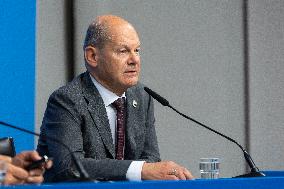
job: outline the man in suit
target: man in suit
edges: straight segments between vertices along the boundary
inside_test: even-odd
[[[122,18],[111,15],[104,15],[97,18],[88,28],[84,45],[84,55],[87,72],[80,75],[67,85],[55,91],[49,99],[41,128],[41,135],[38,145],[38,152],[54,157],[54,167],[45,174],[46,182],[60,181],[74,178],[78,175],[72,164],[70,155],[66,149],[50,140],[46,140],[45,136],[55,137],[65,143],[82,163],[92,179],[115,180],[184,180],[193,178],[191,173],[185,168],[171,161],[160,161],[160,158],[154,124],[154,110],[152,98],[145,92],[142,84],[138,82],[140,70],[140,43],[138,35],[133,26]]]
[[[42,159],[36,151],[27,151],[19,154],[14,157],[10,157],[5,155],[0,155],[0,161],[5,164],[6,170],[6,174],[4,178],[3,183],[5,185],[26,184],[34,184],[41,183],[43,180],[43,175],[44,171],[52,166],[52,162],[50,161],[46,163],[45,163],[40,167],[30,170],[26,170],[27,166],[31,164],[33,162]]]

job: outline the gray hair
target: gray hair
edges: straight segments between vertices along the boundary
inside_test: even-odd
[[[108,27],[104,24],[97,20],[94,20],[89,26],[86,35],[83,48],[84,50],[87,46],[91,46],[96,47],[100,49],[103,48],[105,41],[107,41],[109,37],[108,34]]]

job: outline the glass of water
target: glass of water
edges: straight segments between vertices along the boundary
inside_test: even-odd
[[[200,162],[199,167],[200,169],[201,179],[215,179],[219,178],[219,164],[220,166],[219,158],[200,158]]]
[[[5,161],[0,160],[0,186],[3,185],[6,174],[7,169],[7,165]]]

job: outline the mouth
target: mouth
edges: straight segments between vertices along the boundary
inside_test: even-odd
[[[128,70],[123,73],[126,74],[128,76],[137,76],[138,74],[139,73],[135,70]]]

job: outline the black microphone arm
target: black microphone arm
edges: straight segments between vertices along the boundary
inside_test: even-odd
[[[71,157],[77,169],[80,174],[80,177],[81,181],[91,181],[91,180],[88,174],[81,163],[76,157],[69,147],[65,144],[59,140],[53,137],[45,136],[45,138],[53,141],[63,146],[68,150],[71,155]],[[7,127],[12,128],[16,130],[22,131],[22,132],[37,136],[38,136],[39,138],[40,134],[33,132],[29,130],[12,125],[4,122],[0,121],[0,125],[2,125]]]
[[[251,170],[251,172],[250,173],[238,176],[236,177],[257,177],[266,176],[261,172],[259,171],[251,157],[247,151],[237,142],[233,139],[215,130],[196,120],[180,112],[176,109],[170,105],[169,101],[162,97],[158,94],[147,87],[144,87],[144,90],[151,96],[164,106],[166,106],[172,109],[177,113],[185,118],[190,120],[207,129],[221,136],[234,143],[243,151],[245,159],[249,166]]]

